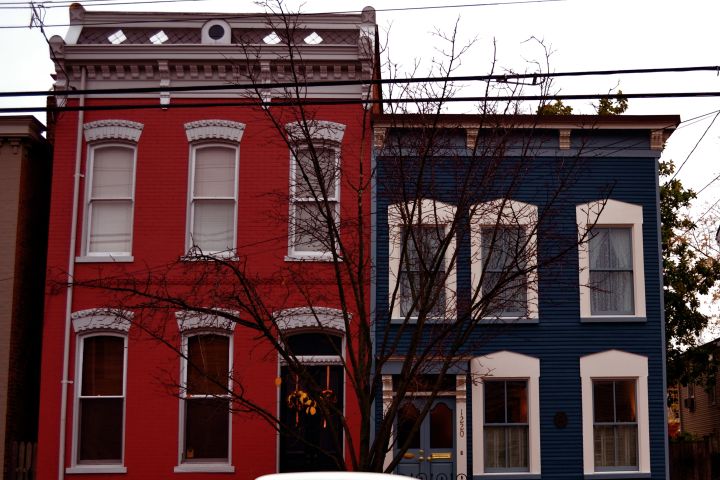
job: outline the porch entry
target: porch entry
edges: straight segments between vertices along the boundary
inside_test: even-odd
[[[410,447],[401,460],[396,470],[396,474],[429,480],[454,480],[456,473],[456,435],[455,428],[456,422],[455,413],[456,401],[454,397],[444,397],[434,400],[427,416],[423,419],[420,429],[413,434],[411,432],[413,424],[419,416],[423,406],[424,399],[415,399],[405,402],[399,409],[396,426],[397,438],[397,445],[402,445],[405,441],[409,441]]]

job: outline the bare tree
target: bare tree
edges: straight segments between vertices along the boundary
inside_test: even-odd
[[[238,44],[247,62],[239,68],[242,83],[252,84],[250,98],[272,127],[267,139],[285,145],[293,160],[289,191],[267,193],[277,198],[277,208],[268,213],[269,232],[288,226],[292,249],[323,265],[289,261],[281,271],[257,271],[251,246],[227,252],[206,250],[199,240],[181,261],[139,269],[114,267],[112,275],[98,270],[94,276],[74,279],[73,288],[98,290],[107,298],[108,312],[133,312],[132,323],[187,364],[185,379],[171,369],[157,374],[170,393],[190,403],[198,391],[216,402],[214,407],[261,418],[289,444],[310,449],[337,469],[393,472],[411,446],[411,441],[438,395],[447,389],[451,371],[466,369],[471,350],[501,332],[511,317],[517,321],[537,317],[538,270],[562,262],[588,239],[588,233],[567,235],[553,229],[557,209],[583,163],[568,158],[551,178],[539,179],[531,174],[536,151],[544,147],[548,137],[535,129],[536,118],[522,115],[519,102],[484,102],[473,117],[445,115],[447,102],[459,89],[450,79],[473,44],[458,45],[458,25],[448,34],[437,34],[441,47],[428,72],[441,82],[392,84],[381,92],[387,113],[371,119],[373,104],[369,104],[358,120],[361,137],[352,139],[357,148],[339,148],[344,126],[327,120],[327,107],[308,101],[311,88],[298,39],[300,18],[278,3],[267,18],[290,66],[282,75],[290,87],[266,87],[280,75],[270,71],[250,42]],[[214,348],[211,337],[187,345],[166,317],[175,315],[180,326],[190,317],[211,318],[214,330],[231,326],[266,359],[280,362],[280,408],[276,410],[250,387],[242,372],[205,363],[201,351]],[[470,249],[471,292],[458,291],[459,250]],[[390,265],[373,265],[370,237],[384,240]],[[376,312],[370,304],[371,278],[387,278],[388,291],[379,293]],[[520,94],[523,85],[486,83],[486,94]],[[512,199],[531,188],[546,200],[539,206]],[[362,72],[368,102],[379,71]],[[377,38],[360,38],[365,56],[375,57]],[[398,366],[389,396],[383,375],[391,362]],[[538,255],[538,237],[558,239],[556,246]],[[300,315],[307,338],[286,326]],[[422,400],[415,415],[406,414],[409,400]],[[371,228],[372,218],[386,217],[389,223]],[[386,70],[396,75],[400,67],[388,62]],[[354,203],[340,205],[340,191]],[[588,218],[596,218],[603,205],[601,201]],[[372,142],[378,155],[369,155]]]

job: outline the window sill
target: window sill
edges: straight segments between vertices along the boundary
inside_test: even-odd
[[[412,325],[417,323],[417,317],[401,318],[393,317],[390,321],[391,324],[396,325],[400,325],[405,324]],[[455,317],[433,317],[431,318],[426,318],[425,323],[448,323],[456,321]]]
[[[107,255],[96,255],[79,256],[75,258],[75,263],[128,263],[134,261],[134,257],[130,255],[131,256],[114,256],[109,254]]]
[[[539,324],[539,317],[500,317],[498,318],[483,318],[479,320],[479,324],[483,325],[504,324]]]
[[[184,463],[174,467],[174,473],[234,473],[235,470],[234,466],[228,464],[208,463]]]
[[[189,253],[184,255],[179,258],[180,261],[185,262],[210,262],[216,260],[230,261],[234,261],[238,260],[237,255],[233,252],[221,252],[219,253],[213,253],[195,254]]]
[[[478,475],[473,475],[473,480],[487,480],[491,479],[512,480],[537,480],[541,479],[541,474],[537,473],[523,472],[510,472],[506,473],[500,472],[488,472]]]
[[[308,255],[298,254],[288,255],[284,257],[284,261],[289,262],[334,262],[332,254],[328,253],[317,255]],[[339,257],[337,261],[342,261]]]
[[[599,316],[585,317],[581,317],[581,323],[620,323],[624,322],[633,323],[642,323],[647,322],[647,317],[641,316],[626,315],[608,316]]]
[[[619,471],[604,471],[584,474],[585,479],[599,480],[632,479],[640,479],[651,478],[651,472],[641,472],[630,470],[621,470]]]
[[[127,467],[120,465],[76,465],[65,469],[65,474],[123,474],[127,473]]]

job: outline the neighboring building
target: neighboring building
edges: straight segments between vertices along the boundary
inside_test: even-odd
[[[0,117],[0,206],[0,250],[4,253],[0,257],[0,464],[5,478],[11,478],[8,469],[18,457],[21,443],[24,453],[26,448],[32,449],[37,439],[40,377],[40,363],[43,304],[39,300],[44,294],[44,286],[50,189],[51,159],[50,147],[42,134],[46,128],[32,116]],[[27,459],[33,456],[29,451]]]
[[[258,415],[231,415],[221,387],[193,376],[198,368],[213,379],[242,378],[257,405],[292,423],[286,400],[294,384],[271,346],[257,342],[255,333],[224,320],[214,299],[224,284],[212,284],[213,275],[198,279],[208,269],[200,254],[231,261],[240,256],[262,292],[269,314],[282,317],[287,336],[310,362],[319,354],[323,361],[313,365],[355,426],[354,403],[344,404],[342,359],[336,354],[349,336],[342,321],[337,289],[325,279],[333,274],[326,247],[310,224],[317,216],[312,198],[302,194],[315,178],[298,174],[311,148],[334,175],[325,188],[346,234],[370,217],[357,218],[356,191],[362,163],[369,163],[370,144],[365,127],[369,111],[359,101],[372,94],[369,83],[305,87],[298,93],[264,87],[269,82],[368,80],[374,73],[376,30],[374,9],[368,7],[360,14],[319,14],[282,17],[256,14],[147,13],[89,12],[73,3],[67,37],[50,39],[56,66],[58,104],[89,106],[89,111],[63,111],[56,123],[48,261],[54,286],[76,281],[74,288],[51,288],[46,297],[38,467],[40,478],[100,478],[110,474],[127,479],[219,478],[218,473],[246,479],[277,471],[331,468],[333,455],[342,455],[342,445],[321,453],[290,436],[280,436]],[[164,272],[157,282],[207,301],[205,314],[189,313],[181,305],[151,314],[150,308],[123,307],[109,289],[79,288],[77,282],[116,278],[139,279]],[[355,100],[349,105],[307,105],[304,120],[282,100],[295,100]],[[150,86],[163,91],[124,94],[114,89]],[[322,445],[327,431],[314,423],[308,428]],[[216,90],[172,91],[163,88],[212,86]],[[326,334],[317,335],[317,321],[334,333],[330,343]],[[104,93],[71,93],[88,89],[110,89]],[[257,97],[274,104],[261,108]]]
[[[409,348],[423,293],[438,300],[425,317],[431,322],[480,322],[456,353],[458,360],[418,434],[399,427],[398,442],[411,445],[396,471],[425,478],[604,478],[666,478],[666,442],[664,359],[658,193],[658,160],[665,141],[680,120],[677,116],[499,116],[447,115],[436,117],[379,115],[373,121],[377,170],[376,273],[376,323],[378,357],[389,354],[380,347],[387,333],[391,339],[401,327],[408,342],[390,346],[397,360],[385,366],[383,399],[389,406],[405,349]],[[506,284],[487,306],[480,300],[500,284],[503,275],[524,269],[529,263],[538,267]],[[410,424],[423,406],[421,392],[401,410],[398,425]],[[446,281],[423,288],[425,270],[436,267]],[[432,268],[421,260],[423,251],[442,253]],[[430,361],[424,371],[431,377],[439,372]],[[440,327],[424,324],[427,332],[442,331]]]
[[[720,451],[720,397],[720,387],[717,383],[711,386],[705,386],[704,379],[699,383],[690,383],[686,385],[679,384],[670,389],[676,391],[675,395],[677,399],[677,419],[680,434],[688,434],[696,438],[708,438],[712,443],[712,451]],[[713,352],[710,356],[720,354],[718,338],[701,346],[700,350],[706,352]]]

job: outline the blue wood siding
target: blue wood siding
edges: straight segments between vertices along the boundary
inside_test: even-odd
[[[609,349],[616,349],[649,357],[650,460],[653,479],[665,479],[665,441],[663,372],[663,333],[657,217],[657,151],[649,151],[649,131],[603,131],[574,136],[571,151],[558,151],[555,138],[547,135],[542,146],[544,155],[525,158],[506,156],[501,167],[512,171],[518,166],[522,181],[513,192],[512,199],[537,205],[541,212],[559,174],[575,169],[571,182],[560,194],[560,199],[552,208],[552,221],[541,225],[538,236],[539,257],[549,256],[569,247],[571,251],[560,260],[539,270],[539,322],[535,324],[486,325],[477,327],[464,354],[477,356],[501,350],[508,350],[539,358],[541,367],[540,395],[542,479],[576,479],[583,478],[580,365],[580,357]],[[645,291],[647,321],[636,323],[581,323],[580,316],[577,240],[576,205],[606,198],[642,205]],[[396,329],[388,320],[388,206],[398,200],[395,195],[400,184],[411,187],[410,180],[397,178],[399,159],[376,152],[377,176],[376,221],[376,335],[382,335],[385,328]],[[464,136],[460,135],[451,142],[453,154],[437,158],[426,178],[429,197],[455,206],[460,174],[467,162],[482,162],[482,159],[462,156]],[[459,304],[467,300],[470,290],[470,239],[466,231],[458,237],[457,287]],[[468,475],[472,475],[472,444],[471,387],[468,383]],[[556,427],[553,420],[556,412],[566,412],[569,421],[565,428]],[[511,178],[497,177],[497,191],[501,193]],[[412,157],[402,159],[406,167],[412,164]],[[493,198],[477,198],[478,202]]]

